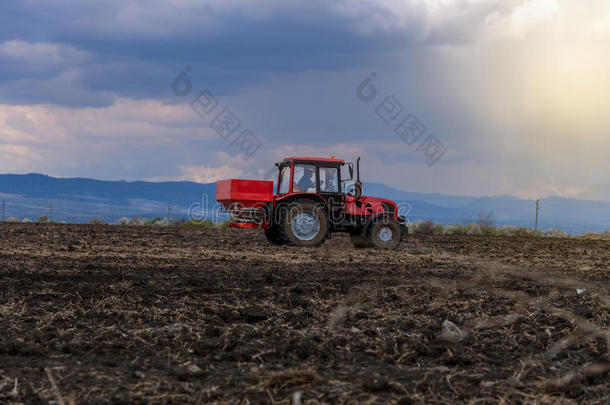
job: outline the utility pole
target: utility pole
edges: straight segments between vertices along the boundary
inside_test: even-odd
[[[6,221],[5,220],[5,201],[3,198],[2,203],[2,222]]]
[[[539,205],[540,199],[537,199],[536,202],[536,206],[535,223],[535,232],[537,232],[538,228],[538,221],[539,209]]]
[[[170,225],[171,213],[171,203],[168,203],[168,210],[167,219],[167,223],[168,227]]]
[[[49,223],[52,219],[53,209],[53,205],[51,204],[50,203],[49,210]]]

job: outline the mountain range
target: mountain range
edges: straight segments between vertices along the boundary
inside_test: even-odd
[[[185,181],[176,182],[116,181],[106,181],[83,178],[57,178],[39,174],[0,174],[0,198],[5,201],[5,216],[10,217],[35,219],[42,215],[51,215],[53,220],[80,223],[84,223],[96,217],[108,222],[113,222],[122,217],[142,216],[147,218],[167,216],[169,203],[172,218],[186,218],[190,216],[207,217],[214,208],[216,187],[214,183],[205,184]],[[388,198],[400,204],[401,211],[410,221],[430,220],[448,225],[476,220],[479,214],[492,213],[496,223],[525,226],[534,226],[535,201],[523,199],[508,195],[485,197],[418,193],[401,190],[379,183],[364,183],[364,191],[366,195]],[[539,225],[540,229],[557,228],[569,233],[599,232],[610,228],[610,203],[551,196],[540,200]]]

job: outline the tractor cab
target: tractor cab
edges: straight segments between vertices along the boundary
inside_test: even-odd
[[[309,194],[309,197],[324,203],[330,211],[335,211],[341,208],[343,201],[343,195],[345,187],[345,182],[351,180],[352,175],[348,179],[342,180],[342,168],[345,164],[344,159],[326,158],[296,157],[289,157],[276,164],[279,168],[276,198],[279,200],[289,199],[298,195]],[[352,165],[348,164],[351,173],[353,173]]]
[[[280,169],[279,173],[277,194],[281,196],[292,193],[340,194],[342,192],[341,173],[341,167],[345,165],[344,160],[340,159],[330,158],[288,157],[281,162],[276,164]]]

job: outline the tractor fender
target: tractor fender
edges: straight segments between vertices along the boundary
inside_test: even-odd
[[[320,195],[312,193],[292,193],[290,194],[279,198],[274,201],[272,209],[273,215],[270,215],[270,222],[275,224],[278,216],[278,210],[282,209],[282,207],[288,207],[293,201],[307,199],[322,204],[327,213],[329,212],[328,204]]]
[[[317,202],[321,202],[324,206],[328,212],[328,205],[326,201],[323,197],[316,193],[292,193],[282,197],[275,200],[275,204],[276,206],[283,203],[287,204],[297,199],[309,199]]]

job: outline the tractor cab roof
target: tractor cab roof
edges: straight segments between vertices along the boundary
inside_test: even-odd
[[[345,162],[343,159],[329,158],[307,157],[288,157],[284,159],[283,158],[283,162],[288,162],[297,161],[301,162],[306,161],[314,162],[333,163],[337,163],[344,166]]]

